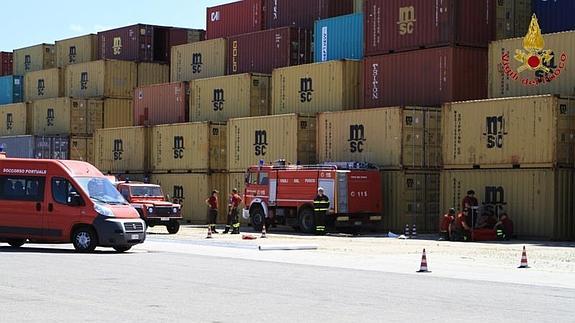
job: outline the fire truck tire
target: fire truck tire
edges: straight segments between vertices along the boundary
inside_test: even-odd
[[[14,248],[18,248],[25,244],[25,240],[23,239],[12,239],[7,242],[10,246]]]
[[[300,211],[299,218],[299,227],[302,233],[314,233],[315,231],[315,225],[314,212],[311,208],[307,207],[305,207]]]
[[[170,221],[166,226],[167,230],[169,234],[175,234],[179,232],[180,226],[179,222],[175,221]]]
[[[255,206],[250,209],[250,215],[252,226],[256,231],[261,231],[263,227],[263,224],[265,220],[265,214],[262,208],[258,206]]]

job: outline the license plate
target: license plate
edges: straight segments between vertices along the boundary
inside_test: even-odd
[[[139,240],[139,238],[140,238],[138,234],[132,234],[131,236],[131,240]]]
[[[362,224],[362,222],[360,221],[355,221],[354,225],[355,224],[357,226],[363,225]]]
[[[166,217],[163,217],[159,219],[162,221],[170,221],[170,218]]]

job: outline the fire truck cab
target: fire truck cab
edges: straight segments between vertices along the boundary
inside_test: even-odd
[[[262,165],[249,167],[245,175],[245,185],[244,198],[245,206],[243,217],[249,218],[252,225],[256,230],[260,230],[265,223],[266,227],[277,224],[291,226],[295,229],[307,233],[315,233],[315,220],[313,202],[319,187],[323,188],[330,201],[330,206],[325,219],[326,226],[331,229],[344,227],[357,229],[378,226],[382,219],[382,198],[381,177],[379,171],[365,164],[351,163],[337,163],[305,166],[297,165],[286,165],[283,161],[272,165]]]

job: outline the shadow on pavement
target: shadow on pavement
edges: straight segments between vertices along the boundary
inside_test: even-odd
[[[53,248],[29,247],[24,246],[22,247],[16,248],[8,246],[0,246],[0,253],[28,253],[51,254],[76,254],[80,255],[81,253],[74,252],[76,251],[72,249]],[[113,250],[95,250],[92,254],[120,254]],[[124,253],[125,255],[130,253],[129,251]]]

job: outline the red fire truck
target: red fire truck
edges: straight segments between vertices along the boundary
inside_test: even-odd
[[[285,161],[270,165],[250,166],[245,175],[245,186],[244,196],[245,208],[243,212],[243,218],[249,218],[253,227],[260,231],[264,223],[268,226],[276,224],[287,225],[306,233],[315,233],[315,221],[313,203],[319,187],[323,188],[330,201],[330,206],[325,219],[325,223],[328,228],[373,228],[380,224],[382,219],[382,187],[381,176],[378,170],[365,164],[353,163],[335,163],[305,166],[297,165],[285,165]]]

